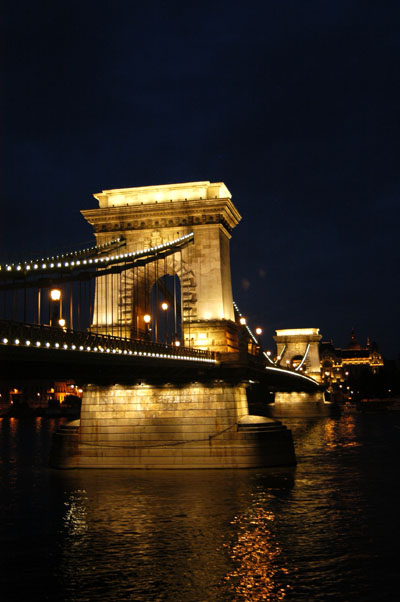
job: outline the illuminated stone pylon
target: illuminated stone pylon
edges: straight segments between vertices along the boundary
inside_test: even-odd
[[[126,252],[135,251],[171,241],[190,232],[194,232],[194,243],[165,259],[153,262],[144,267],[124,272],[118,277],[110,275],[97,278],[92,329],[105,333],[133,337],[145,330],[144,317],[150,310],[150,290],[153,283],[163,274],[176,275],[180,278],[183,315],[183,331],[185,344],[222,353],[236,351],[238,347],[238,338],[234,315],[231,280],[229,243],[232,230],[242,218],[231,200],[231,195],[224,183],[202,182],[106,190],[94,195],[99,202],[99,209],[81,211],[83,215],[93,228],[99,245],[122,235],[126,240]]]
[[[322,337],[317,328],[278,329],[274,337],[277,347],[277,362],[280,366],[294,369],[306,374],[317,382],[321,382],[319,347],[319,343]],[[311,392],[291,391],[276,391],[274,401],[269,408],[269,416],[276,418],[287,418],[291,417],[302,418],[329,416],[334,410],[333,406],[325,401],[324,390]]]
[[[296,329],[288,329],[276,330],[276,335],[273,337],[277,346],[277,361],[283,367],[288,367],[301,370],[318,382],[321,382],[319,347],[319,343],[322,338],[317,328],[300,328]]]

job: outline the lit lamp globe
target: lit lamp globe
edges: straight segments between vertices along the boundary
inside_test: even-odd
[[[242,325],[246,325],[246,318],[242,317],[240,317],[239,322]]]
[[[259,337],[262,333],[262,328],[258,327],[255,330],[256,333]]]
[[[50,297],[52,301],[59,301],[61,298],[61,290],[59,289],[52,289],[50,292]]]
[[[143,317],[143,319],[145,323],[145,331],[144,335],[146,339],[147,340],[150,336],[150,332],[151,330],[150,325],[151,317],[149,314],[145,314]]]
[[[61,289],[50,289],[50,302],[49,304],[51,308],[50,313],[50,326],[57,326],[58,319],[61,318],[62,311],[61,304]]]
[[[161,305],[162,310],[165,311],[168,309],[168,304],[167,302],[163,302]]]

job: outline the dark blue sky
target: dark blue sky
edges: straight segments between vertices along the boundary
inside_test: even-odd
[[[91,231],[80,215],[80,209],[96,207],[92,194],[103,189],[202,180],[225,181],[244,220],[233,233],[231,248],[234,297],[253,325],[263,325],[267,346],[276,327],[319,327],[325,339],[333,339],[338,346],[347,344],[353,326],[362,344],[369,335],[390,358],[400,351],[399,304],[400,82],[400,8],[397,1],[282,0],[251,2],[72,1],[4,1],[0,10],[1,89],[0,108],[0,153],[1,194],[0,261],[35,255],[91,240]]]

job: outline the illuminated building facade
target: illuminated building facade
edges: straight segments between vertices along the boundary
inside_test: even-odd
[[[13,408],[19,408],[24,407],[37,410],[58,407],[67,407],[81,399],[82,395],[83,389],[72,380],[42,381],[44,380],[28,380],[23,379],[14,381],[2,381],[0,389],[0,412],[5,412]]]
[[[323,381],[330,389],[334,393],[341,393],[344,397],[351,398],[357,395],[360,383],[367,378],[377,376],[384,365],[383,358],[375,342],[371,343],[368,338],[364,348],[357,340],[353,329],[350,341],[346,348],[335,348],[333,342],[321,342],[320,347],[321,375]]]

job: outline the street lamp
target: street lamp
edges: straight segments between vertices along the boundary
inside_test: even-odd
[[[168,335],[168,316],[167,311],[169,306],[167,302],[163,301],[161,305],[161,309],[163,310],[164,314],[164,343],[168,343],[169,338]]]
[[[59,289],[52,289],[50,292],[50,296],[52,301],[59,301],[61,298],[61,290]]]
[[[257,343],[259,348],[258,353],[262,354],[261,353],[261,338],[262,332],[263,332],[261,327],[257,327],[255,330],[257,337]]]
[[[145,323],[145,337],[147,341],[149,338],[149,325],[151,321],[151,317],[149,314],[145,314],[143,317],[143,319]]]
[[[58,320],[61,319],[62,312],[61,309],[61,289],[50,289],[50,325],[55,327],[58,323]]]

